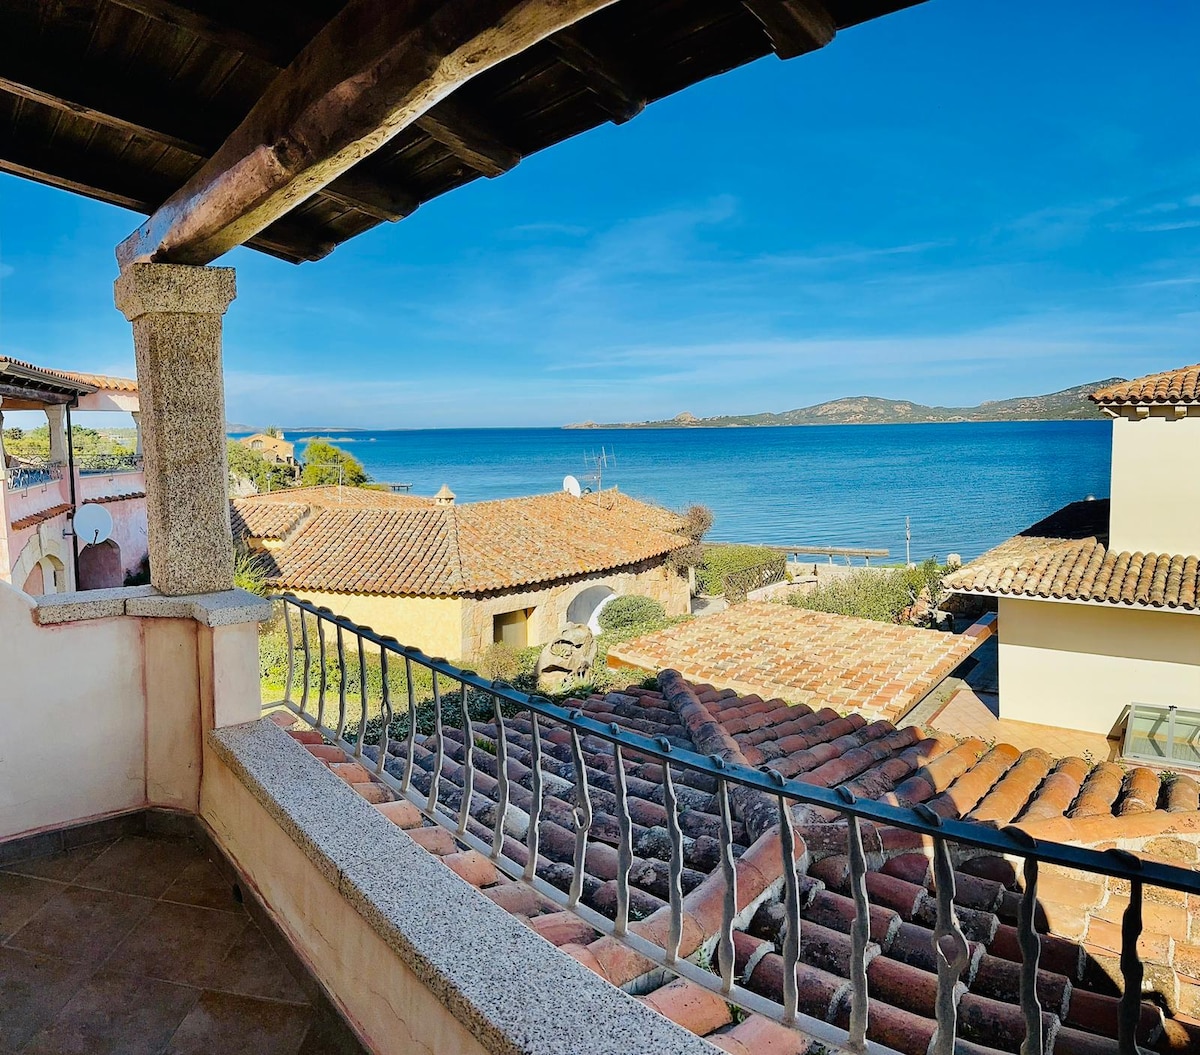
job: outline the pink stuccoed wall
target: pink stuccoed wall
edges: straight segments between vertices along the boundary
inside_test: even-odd
[[[38,603],[16,588],[0,582],[0,833],[0,840],[146,806],[198,811],[203,737],[212,728],[244,722],[259,716],[257,625],[248,622],[212,628],[192,618],[120,615],[44,625],[34,622]],[[104,604],[139,591],[115,591],[91,602],[87,592],[60,599],[80,608]]]

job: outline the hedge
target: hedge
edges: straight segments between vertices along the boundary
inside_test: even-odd
[[[779,559],[781,553],[768,547],[747,545],[722,545],[706,547],[704,561],[697,569],[697,578],[700,588],[707,594],[722,594],[725,588],[724,584],[726,575],[755,567]]]

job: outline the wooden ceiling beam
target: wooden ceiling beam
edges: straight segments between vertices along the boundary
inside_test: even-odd
[[[643,110],[646,104],[645,94],[637,89],[634,76],[614,53],[614,49],[605,48],[603,59],[598,54],[596,45],[584,37],[578,29],[569,29],[556,34],[550,43],[559,61],[576,71],[614,123],[621,124],[631,119]]]
[[[168,23],[181,26],[211,41],[252,56],[279,69],[283,68],[322,27],[310,19],[288,12],[287,19],[274,19],[257,32],[225,25],[175,0],[111,0],[119,5]],[[484,130],[464,107],[444,104],[415,122],[419,128],[469,166],[485,176],[494,177],[512,169],[520,161],[521,155]],[[387,196],[375,191],[356,203],[353,196],[340,189],[329,196],[382,220],[398,219],[413,212],[415,204],[401,212],[382,203]],[[286,40],[281,46],[271,46],[266,41],[283,31]]]
[[[216,19],[179,0],[107,0],[112,4],[135,12],[147,18],[185,30],[211,43],[236,51],[277,68],[286,67],[322,27],[292,5],[278,5],[257,0],[239,5],[238,9],[247,17],[243,25],[233,25],[224,19]]]
[[[487,132],[463,106],[453,99],[446,99],[414,122],[416,126],[472,168],[487,177],[494,178],[514,168],[521,160],[520,153],[504,144]]]
[[[419,207],[420,201],[416,195],[395,188],[386,180],[376,178],[361,170],[362,166],[358,166],[329,183],[321,192],[325,196],[383,222],[395,222],[413,213]]]
[[[238,127],[205,165],[117,248],[120,265],[141,261],[205,264],[251,238],[384,145],[471,78],[614,2],[610,0],[413,0],[399,5],[391,0],[351,0],[271,84]]]
[[[112,77],[96,69],[85,75],[76,68],[72,74],[55,76],[52,71],[61,66],[23,47],[17,48],[0,45],[0,91],[181,151],[199,159],[206,159],[219,147],[229,129],[207,121],[202,128],[194,119],[181,117],[189,109],[178,103],[164,104],[160,92],[123,93]],[[393,189],[363,173],[354,172],[336,179],[323,193],[336,201],[381,221],[395,221],[412,213],[419,203],[415,196]]]
[[[742,0],[742,5],[760,21],[779,59],[789,59],[818,50],[832,41],[836,32],[836,25],[832,16],[818,0]]]

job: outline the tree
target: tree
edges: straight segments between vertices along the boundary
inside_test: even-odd
[[[675,530],[691,540],[690,545],[674,551],[668,557],[668,564],[681,574],[686,574],[689,568],[703,564],[705,554],[702,539],[712,525],[714,518],[712,512],[704,505],[694,504],[682,514],[680,526]]]
[[[269,426],[265,431],[265,435],[272,438],[282,438],[281,430],[275,426]]]
[[[369,482],[370,478],[361,463],[350,454],[324,439],[314,439],[306,446],[303,457],[304,467],[301,479],[302,486],[314,486],[342,484],[349,486],[361,486]]]
[[[230,440],[227,444],[227,457],[231,492],[236,489],[239,481],[249,481],[259,493],[286,489],[294,485],[294,472],[291,466],[269,462],[258,452],[252,450],[238,441]]]

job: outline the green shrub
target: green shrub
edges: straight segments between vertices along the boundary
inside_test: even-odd
[[[788,604],[805,609],[854,616],[885,622],[900,622],[903,613],[927,590],[930,604],[936,606],[943,593],[941,581],[947,570],[934,557],[915,567],[883,570],[860,569],[806,595],[791,595]]]
[[[616,597],[601,610],[598,619],[601,630],[608,633],[625,631],[637,626],[660,622],[666,619],[665,609],[660,603],[648,597],[634,595]]]
[[[706,547],[703,562],[697,568],[697,581],[702,591],[708,594],[723,594],[725,579],[727,575],[759,566],[778,559],[782,555],[777,551],[767,547],[746,545],[721,545]]]

